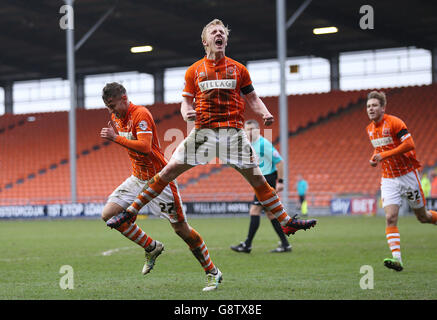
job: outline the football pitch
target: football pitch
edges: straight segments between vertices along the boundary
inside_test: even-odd
[[[68,299],[103,300],[109,299],[150,300],[292,300],[296,299],[359,300],[403,299],[416,300],[437,299],[437,278],[435,274],[437,266],[437,226],[420,224],[413,216],[400,217],[399,225],[404,266],[402,273],[386,269],[382,262],[384,258],[391,256],[385,237],[385,222],[383,217],[356,216],[340,217],[319,217],[317,227],[306,232],[300,231],[289,238],[294,250],[290,253],[269,253],[277,246],[278,240],[269,221],[263,216],[250,254],[232,252],[229,247],[245,239],[248,228],[248,216],[234,217],[189,218],[189,222],[204,238],[213,261],[223,273],[224,280],[215,292],[201,292],[205,282],[204,272],[189,250],[187,245],[177,237],[166,220],[150,218],[137,221],[139,226],[149,235],[165,243],[165,249],[151,273],[145,276],[140,273],[144,262],[143,250],[98,219],[54,220],[0,220],[0,300]],[[60,268],[67,265],[72,267],[72,289],[62,289],[60,283],[66,272]],[[373,274],[373,289],[362,289],[359,282],[363,277],[367,277],[365,283],[369,284]]]

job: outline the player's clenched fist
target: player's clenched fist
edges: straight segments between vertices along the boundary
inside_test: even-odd
[[[378,163],[382,161],[383,160],[381,154],[378,154],[378,153],[374,155],[373,156],[371,160],[372,161]]]
[[[273,124],[274,120],[273,114],[272,116],[269,112],[269,114],[265,114],[263,117],[264,123],[264,125],[269,126],[272,124]]]
[[[114,129],[112,127],[108,127],[106,128],[102,128],[100,134],[100,135],[102,138],[114,141],[116,137],[116,135]]]

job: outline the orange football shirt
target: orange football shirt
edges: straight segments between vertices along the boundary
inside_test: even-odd
[[[194,108],[196,112],[195,128],[215,128],[224,127],[243,128],[244,124],[244,120],[243,116],[245,103],[240,90],[252,84],[249,73],[246,67],[240,63],[226,56],[217,61],[208,59],[206,57],[196,62],[187,69],[185,76],[185,85],[182,96],[194,98]]]
[[[130,140],[137,140],[137,134],[152,134],[152,147],[150,153],[146,154],[130,149],[128,149],[128,154],[132,164],[132,174],[142,180],[148,180],[161,171],[161,170],[167,163],[161,149],[157,134],[156,126],[152,116],[148,109],[146,107],[137,105],[130,103],[125,119],[119,119],[112,113],[111,118],[117,129],[119,135]]]
[[[400,119],[394,116],[385,114],[380,122],[375,124],[374,122],[370,123],[366,128],[371,142],[377,154],[378,153],[391,150],[397,147],[406,139],[410,138],[411,136],[404,122]],[[420,163],[416,158],[416,153],[414,149],[410,151],[402,154],[392,156],[385,159],[381,162],[382,166],[382,177],[387,178],[392,178],[401,176],[421,167]]]

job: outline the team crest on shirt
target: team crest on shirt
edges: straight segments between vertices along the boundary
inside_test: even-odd
[[[389,136],[390,134],[390,128],[383,128],[382,134],[385,136]]]
[[[230,76],[234,75],[234,74],[236,70],[237,69],[233,66],[231,66],[227,68],[227,74]]]
[[[199,75],[200,78],[202,78],[206,76],[206,73],[204,72],[200,72]]]
[[[138,125],[141,130],[145,131],[147,128],[147,122],[143,120],[138,124]]]

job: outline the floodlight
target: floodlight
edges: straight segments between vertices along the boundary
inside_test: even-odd
[[[338,28],[333,26],[330,27],[316,28],[313,29],[313,33],[316,35],[325,34],[334,33],[338,32]]]
[[[144,45],[146,46],[139,46],[133,47],[130,49],[131,53],[140,53],[149,52],[153,50],[153,47],[149,45]]]

